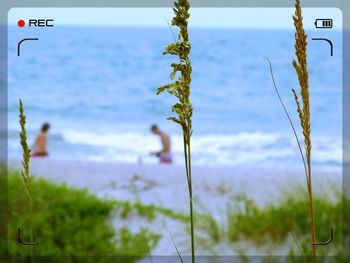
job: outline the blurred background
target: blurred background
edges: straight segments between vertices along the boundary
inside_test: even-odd
[[[84,11],[66,14],[62,12],[45,12],[45,17],[53,17],[56,23],[54,28],[20,28],[14,25],[9,29],[9,157],[18,157],[21,151],[18,141],[18,101],[21,97],[25,104],[28,121],[29,141],[33,141],[42,123],[46,121],[52,125],[49,140],[50,158],[124,162],[133,163],[141,162],[148,163],[157,162],[148,152],[160,148],[157,138],[150,133],[150,125],[155,123],[171,135],[176,164],[182,162],[182,139],[180,127],[164,119],[172,115],[170,108],[174,101],[172,97],[165,94],[155,96],[156,88],[169,82],[170,64],[177,59],[162,55],[165,46],[174,40],[165,18],[171,21],[171,9],[129,9],[119,11],[112,17],[102,11],[82,15]],[[298,89],[297,77],[292,66],[294,35],[290,17],[292,9],[282,9],[282,13],[290,16],[275,15],[268,23],[269,13],[256,10],[251,12],[235,10],[214,9],[210,12],[206,9],[192,9],[193,25],[190,29],[192,48],[191,58],[193,66],[192,99],[194,109],[193,160],[194,165],[244,165],[252,162],[256,165],[271,166],[300,165],[300,158],[291,129],[274,90],[265,56],[272,61],[277,84],[295,125],[299,127],[294,100],[291,89]],[[316,9],[305,12],[305,24],[309,38],[309,61],[312,122],[312,133],[314,144],[313,160],[317,165],[329,168],[341,167],[342,54],[342,35],[338,25],[341,20],[339,10],[327,10],[334,20],[335,28],[324,30],[315,29],[313,22],[320,14]],[[27,36],[39,37],[39,42],[24,44],[22,57],[17,58],[17,40]],[[326,42],[312,41],[312,37],[326,37],[332,40],[335,48],[334,57],[329,56],[329,46]],[[31,11],[10,12],[10,21],[30,16]],[[217,21],[205,19],[209,14],[222,18]],[[96,25],[93,27],[89,14],[95,14]]]

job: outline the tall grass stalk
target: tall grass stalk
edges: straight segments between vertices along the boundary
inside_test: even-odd
[[[307,36],[303,27],[303,18],[300,4],[300,0],[296,0],[295,8],[296,8],[293,18],[296,30],[295,37],[295,53],[298,60],[293,60],[293,65],[298,76],[300,88],[300,93],[302,100],[302,106],[299,102],[298,96],[295,90],[293,88],[293,92],[301,125],[303,132],[305,148],[307,169],[307,188],[308,192],[310,213],[312,245],[312,252],[313,262],[316,262],[316,244],[314,215],[312,183],[311,162],[311,151],[312,147],[311,140],[310,108],[309,79],[307,64]]]
[[[189,56],[191,49],[191,45],[189,41],[188,26],[189,13],[190,5],[188,0],[179,0],[174,2],[174,15],[171,25],[179,27],[180,31],[178,35],[178,41],[167,46],[163,54],[175,55],[179,57],[179,63],[171,63],[173,70],[170,77],[173,80],[179,71],[180,75],[174,83],[168,84],[158,88],[157,95],[165,91],[166,91],[177,98],[179,102],[172,106],[172,111],[177,113],[177,117],[169,117],[168,119],[181,125],[183,133],[184,154],[188,187],[190,211],[191,235],[191,241],[192,263],[196,262],[195,261],[194,225],[194,220],[192,190],[192,180],[191,157],[191,146],[192,124],[192,115],[193,109],[190,100],[190,89],[192,68]]]
[[[301,156],[305,171],[306,179],[307,180],[308,180],[307,171],[307,167],[306,163],[301,144],[294,125],[289,114],[281,96],[278,88],[277,87],[274,75],[271,61],[267,58],[266,59],[269,64],[269,68],[271,76],[273,83],[273,85],[279,100],[287,117],[293,131]],[[290,234],[292,235],[293,239],[297,246],[299,250],[301,256],[303,256],[303,254],[299,244],[296,239],[290,227]]]
[[[23,179],[24,183],[24,187],[27,199],[27,203],[29,216],[28,220],[30,231],[30,243],[34,243],[33,236],[32,218],[33,216],[33,200],[32,195],[31,186],[30,165],[29,167],[30,161],[31,152],[30,150],[27,143],[27,134],[25,126],[26,122],[26,117],[24,113],[24,107],[22,102],[20,99],[19,104],[19,121],[21,129],[19,136],[20,136],[20,143],[22,147],[23,153],[23,157],[22,164],[23,168],[21,170],[21,175]],[[31,245],[31,256],[33,253],[33,248]]]

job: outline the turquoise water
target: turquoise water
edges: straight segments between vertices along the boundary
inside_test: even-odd
[[[9,124],[9,157],[20,157],[20,146],[18,142],[18,101],[21,97],[25,104],[28,121],[29,141],[33,141],[36,133],[44,121],[51,122],[49,149],[51,158],[131,162],[157,162],[148,153],[159,148],[159,142],[149,131],[149,126],[155,122],[172,136],[174,157],[177,163],[182,163],[182,146],[181,129],[165,119],[172,114],[170,109],[175,100],[167,94],[155,95],[155,88],[169,82],[170,66],[177,58],[161,55],[165,46],[174,40],[168,28],[68,27],[56,27],[51,30],[33,31],[27,30],[25,36],[19,28],[11,27],[9,31],[9,96],[8,100]],[[251,165],[273,166],[277,165],[300,166],[300,158],[291,130],[273,88],[265,56],[272,61],[277,84],[295,123],[299,127],[291,89],[299,86],[291,62],[294,57],[294,32],[286,30],[191,29],[193,77],[191,97],[194,109],[193,159],[196,165]],[[341,32],[330,32],[310,31],[308,45],[312,120],[312,132],[314,143],[313,161],[317,166],[337,167],[341,166],[342,150],[341,140],[342,118],[342,75]],[[311,41],[311,37],[325,37],[332,39],[335,48],[334,56],[330,57],[328,44]],[[39,41],[28,43],[22,47],[22,57],[17,57],[17,42],[24,37],[38,37]]]

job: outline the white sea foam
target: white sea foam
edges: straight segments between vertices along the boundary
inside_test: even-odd
[[[299,152],[294,137],[275,133],[249,133],[206,135],[193,135],[192,140],[192,151],[194,163],[201,164],[211,164],[232,165],[256,162],[273,162],[275,161],[286,162],[295,160],[300,161]],[[148,154],[151,152],[159,150],[161,146],[158,138],[150,134],[132,133],[106,134],[72,131],[65,131],[62,136],[65,142],[75,147],[84,146],[89,146],[102,149],[100,154],[93,154],[85,153],[88,158],[98,161],[112,160],[126,162],[155,162],[156,160]],[[342,142],[340,138],[332,137],[315,137],[313,140],[313,161],[328,164],[341,164],[342,160]],[[182,162],[183,156],[183,140],[181,135],[171,135],[174,158],[178,162]]]

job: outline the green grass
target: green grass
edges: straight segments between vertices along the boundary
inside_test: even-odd
[[[173,211],[173,210],[166,208],[159,207],[153,204],[151,204],[145,205],[138,201],[134,203],[133,203],[129,201],[121,201],[117,200],[119,201],[113,201],[113,202],[117,208],[117,210],[122,218],[125,219],[129,216],[131,212],[135,211],[138,215],[146,218],[150,221],[152,221],[158,217],[156,216],[162,215],[175,220],[180,221],[185,223],[186,221],[187,223],[190,218],[190,216],[182,213],[178,213]]]
[[[114,262],[134,262],[138,259],[152,253],[161,236],[144,228],[135,233],[126,228],[115,230],[111,224],[111,218],[116,216],[125,221],[129,218],[137,216],[152,221],[161,216],[182,222],[188,228],[189,215],[174,212],[170,209],[158,207],[152,204],[146,205],[139,202],[133,203],[129,201],[102,200],[84,190],[73,189],[63,185],[57,185],[42,179],[33,179],[32,188],[35,193],[34,200],[33,226],[35,240],[41,244],[34,248],[34,256],[65,256],[64,262],[106,262],[111,258],[85,258],[81,261],[75,256],[130,256],[121,258]],[[292,230],[302,248],[304,254],[310,255],[309,237],[310,233],[308,211],[308,200],[301,188],[293,189],[284,194],[282,199],[275,203],[260,207],[243,195],[234,197],[224,212],[223,221],[218,221],[209,212],[195,215],[197,229],[196,233],[197,247],[215,255],[215,246],[225,244],[244,257],[249,246],[264,247],[268,246],[271,253],[281,244],[285,244],[287,239],[291,255],[299,255],[297,247],[293,241],[290,232]],[[335,231],[334,242],[330,247],[319,248],[319,256],[331,253],[338,255],[338,262],[348,262],[341,258],[342,227],[344,227],[344,233],[350,233],[349,223],[342,226],[342,209],[350,210],[350,203],[348,199],[341,199],[341,193],[336,193],[329,196],[316,196],[314,200],[316,209],[315,217],[318,230],[317,238],[320,242],[329,239],[329,229],[332,225]],[[23,190],[23,184],[19,172],[11,171],[8,178],[9,216],[8,226],[9,234],[9,255],[14,256],[23,256],[31,254],[29,248],[17,244],[17,228],[21,226],[24,241],[28,241],[30,232],[26,231],[28,223],[25,219],[25,194]],[[345,222],[350,222],[350,218],[345,218]],[[52,262],[62,262],[52,258]]]
[[[42,179],[33,179],[32,188],[34,201],[33,214],[33,231],[35,241],[40,244],[34,247],[34,256],[67,256],[64,262],[76,262],[75,256],[135,256],[135,258],[123,259],[122,262],[134,262],[136,258],[141,258],[149,254],[156,246],[161,236],[144,228],[135,234],[126,228],[119,229],[115,231],[111,223],[111,214],[117,209],[126,209],[121,203],[100,199],[84,190],[72,189],[63,184],[57,185]],[[10,172],[8,178],[8,200],[9,204],[8,223],[8,252],[10,256],[30,256],[30,247],[21,245],[17,241],[17,228],[21,226],[22,238],[25,242],[30,239],[29,226],[25,216],[26,210],[25,204],[26,198],[23,188],[23,183],[19,172]],[[85,262],[104,262],[109,259],[94,260],[90,258],[86,258]],[[135,206],[142,212],[141,204]]]
[[[282,244],[289,240],[290,250],[290,255],[300,255],[297,246],[292,238],[291,231],[295,235],[304,255],[311,255],[310,244],[310,225],[308,199],[299,189],[294,189],[293,194],[284,193],[282,198],[279,202],[269,204],[263,207],[259,206],[244,196],[237,196],[228,204],[225,214],[226,219],[222,222],[218,222],[213,216],[208,213],[204,215],[196,215],[197,235],[198,244],[205,249],[212,248],[216,245],[221,244],[225,244],[233,247],[240,242],[246,242],[248,247],[250,243],[257,248],[268,246],[273,255],[274,248]],[[343,227],[345,227],[344,233],[350,233],[349,224],[343,225],[343,208],[350,210],[350,205],[349,200],[342,198],[340,193],[335,193],[332,199],[327,196],[314,196],[315,216],[315,222],[318,230],[317,235],[318,242],[326,242],[329,238],[330,232],[330,228],[334,227],[334,240],[331,246],[319,247],[319,255],[335,254],[340,255],[342,250],[342,245]],[[344,222],[350,222],[350,218],[346,218]]]

